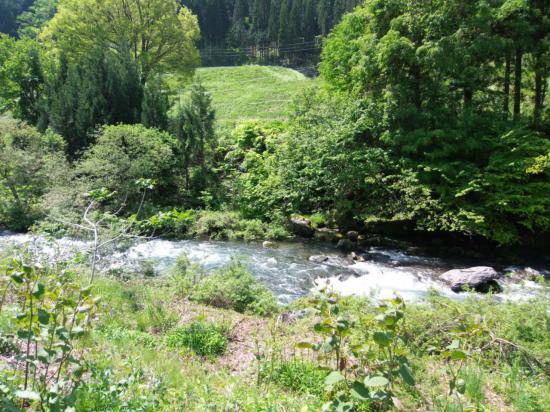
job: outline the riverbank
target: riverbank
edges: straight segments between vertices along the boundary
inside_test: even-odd
[[[73,342],[76,357],[85,359],[85,373],[74,394],[76,410],[108,410],[158,412],[181,410],[201,412],[207,410],[314,412],[338,402],[347,402],[354,411],[388,410],[445,412],[464,410],[509,411],[544,411],[550,406],[549,353],[547,343],[550,338],[550,301],[542,298],[525,303],[507,303],[495,305],[495,296],[472,296],[460,302],[432,295],[422,304],[396,301],[378,302],[365,298],[312,295],[261,316],[218,306],[221,300],[211,299],[209,304],[199,303],[196,296],[181,286],[181,276],[171,276],[127,281],[99,276],[91,290],[92,296],[101,300],[81,338]],[[23,376],[16,367],[17,346],[3,345],[0,357],[3,373],[13,376],[11,385],[16,386]],[[0,312],[2,336],[15,334],[17,326],[9,312]],[[399,355],[402,370],[393,370],[385,350],[386,346]],[[338,324],[335,347],[328,338]],[[29,398],[26,405],[32,410],[38,401]],[[368,380],[378,376],[386,379],[376,383]],[[8,397],[2,402],[10,402],[10,387],[6,387]],[[397,324],[385,323],[394,315]]]

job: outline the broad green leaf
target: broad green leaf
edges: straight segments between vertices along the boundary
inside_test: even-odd
[[[365,380],[365,386],[368,387],[383,387],[389,384],[389,383],[388,379],[382,376],[376,376],[372,377],[367,377]]]
[[[45,292],[45,288],[43,284],[39,282],[37,282],[34,287],[32,293],[35,298],[40,298]]]
[[[33,336],[34,335],[32,331],[28,330],[25,330],[21,329],[23,330],[18,330],[17,333],[18,338],[23,339],[28,339],[28,338]]]
[[[463,360],[467,358],[467,354],[463,351],[458,350],[454,350],[450,352],[450,355],[449,355],[452,360]]]
[[[404,381],[407,385],[414,386],[415,384],[415,380],[412,374],[412,372],[407,364],[403,363],[401,363],[400,367],[399,372]]]
[[[365,400],[369,398],[369,392],[367,388],[366,388],[364,384],[358,381],[355,381],[352,386],[350,393],[355,397],[361,400]]]
[[[323,333],[327,333],[331,331],[332,329],[333,328],[329,325],[324,323],[318,323],[314,325],[314,329],[316,332]]]
[[[325,385],[328,386],[332,386],[345,379],[343,375],[339,372],[337,371],[332,371],[325,379]]]
[[[48,312],[43,309],[38,309],[37,315],[39,323],[43,325],[47,325],[49,323],[50,315]]]
[[[85,330],[81,327],[77,326],[78,327],[74,327],[71,333],[72,336],[75,337],[80,337],[83,335],[84,335]]]
[[[19,284],[23,283],[24,279],[23,280],[22,273],[20,272],[15,272],[11,274],[11,278],[14,282]]]
[[[377,332],[373,334],[373,339],[379,346],[384,347],[389,347],[392,341],[391,337],[386,333],[382,332]]]

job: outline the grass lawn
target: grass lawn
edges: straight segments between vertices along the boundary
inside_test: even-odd
[[[219,128],[226,129],[234,127],[239,121],[252,119],[281,120],[288,118],[293,99],[306,89],[315,84],[318,80],[308,78],[295,70],[281,67],[249,65],[250,66],[201,68],[196,71],[196,78],[201,80],[207,89],[211,92]]]

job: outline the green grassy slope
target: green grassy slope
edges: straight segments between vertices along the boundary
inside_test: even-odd
[[[216,111],[218,126],[222,128],[230,128],[240,121],[251,119],[282,120],[288,117],[292,100],[304,90],[317,82],[294,70],[281,67],[249,65],[250,66],[202,68],[197,70],[196,75],[211,93]]]

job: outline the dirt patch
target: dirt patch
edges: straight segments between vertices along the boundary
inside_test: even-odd
[[[187,301],[177,303],[174,307],[180,315],[179,324],[184,325],[197,320],[227,324],[229,328],[229,343],[226,353],[212,362],[206,362],[205,367],[213,371],[222,368],[228,370],[231,374],[245,376],[254,376],[258,347],[264,347],[269,333],[269,325],[275,320],[250,316],[227,310],[200,305]]]
[[[282,316],[278,318],[265,318],[238,313],[233,311],[210,307],[187,301],[181,301],[174,305],[174,309],[180,315],[179,324],[184,325],[197,320],[227,324],[229,328],[228,336],[229,340],[227,351],[224,355],[212,361],[205,361],[204,365],[206,369],[213,372],[220,369],[226,369],[230,374],[239,376],[253,381],[257,376],[258,356],[265,362],[275,357],[287,359],[294,355],[307,356],[299,353],[304,351],[295,349],[295,343],[311,340],[314,336],[307,336],[301,331],[295,329],[301,329],[289,322]]]

